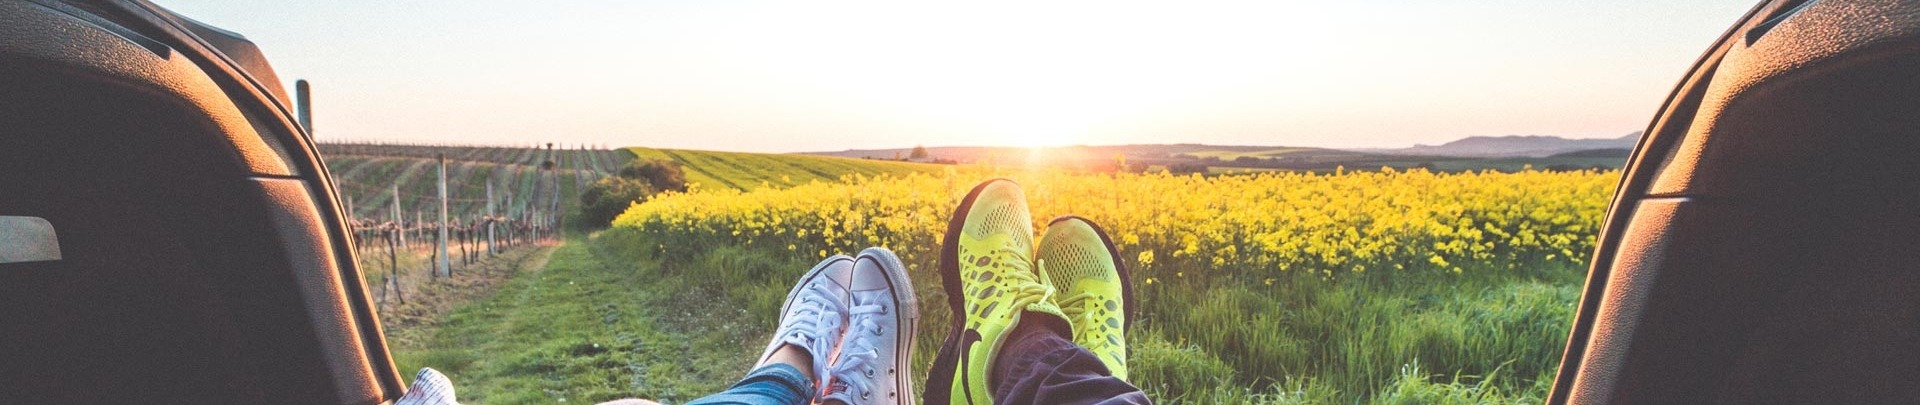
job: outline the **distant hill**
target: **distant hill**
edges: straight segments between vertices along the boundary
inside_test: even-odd
[[[1637,131],[1618,138],[1586,139],[1571,139],[1555,136],[1530,135],[1492,136],[1473,136],[1438,145],[1418,145],[1408,148],[1355,150],[1362,152],[1411,155],[1488,158],[1493,157],[1546,157],[1564,153],[1600,149],[1632,149],[1641,134]]]
[[[1272,146],[1232,146],[1193,144],[1134,144],[1136,145],[1066,146],[1037,148],[1042,156],[1071,159],[1110,159],[1117,153],[1132,159],[1152,159],[1171,158],[1183,154],[1243,153],[1256,154],[1281,150],[1303,152],[1315,151],[1339,154],[1354,154],[1350,152],[1320,148],[1296,148]],[[1034,154],[1035,148],[982,146],[940,146],[926,148],[931,158],[965,163],[994,159],[1012,162],[1026,159]],[[807,154],[869,159],[897,159],[910,156],[911,148],[891,149],[854,149],[832,152],[811,152]]]
[[[689,182],[706,189],[729,188],[743,190],[752,190],[763,186],[781,188],[816,181],[838,181],[841,176],[851,174],[871,176],[882,174],[901,174],[913,172],[933,173],[944,170],[944,166],[919,163],[790,154],[771,154],[634,147],[626,149],[639,158],[675,161],[681,164]]]
[[[1229,167],[1252,167],[1294,169],[1329,169],[1342,165],[1358,167],[1419,159],[1413,157],[1310,147],[1207,145],[1199,144],[1137,144],[1132,145],[1072,146],[1034,148],[1006,147],[927,147],[929,160],[945,163],[991,163],[1003,165],[1043,164],[1051,166],[1100,171],[1110,169],[1124,160],[1127,165],[1135,167],[1166,166],[1182,164]],[[911,148],[815,152],[807,154],[868,159],[899,159],[910,155]]]
[[[1633,149],[1627,148],[1608,148],[1604,149],[1592,149],[1561,153],[1550,156],[1556,158],[1615,158],[1624,160],[1631,155]]]

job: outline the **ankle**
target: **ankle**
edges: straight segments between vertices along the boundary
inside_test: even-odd
[[[812,356],[803,348],[790,344],[785,344],[774,352],[760,367],[775,364],[783,364],[793,367],[806,379],[817,383],[820,379],[814,372]]]

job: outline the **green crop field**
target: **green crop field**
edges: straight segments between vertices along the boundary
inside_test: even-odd
[[[689,182],[705,189],[751,190],[766,186],[781,188],[806,184],[813,181],[834,182],[846,175],[874,176],[883,174],[934,173],[944,171],[946,166],[930,164],[808,155],[747,153],[634,147],[625,149],[640,158],[673,161],[682,164]]]
[[[1343,154],[1358,155],[1358,153],[1335,151],[1326,149],[1310,148],[1276,148],[1276,149],[1253,151],[1244,151],[1224,150],[1189,152],[1183,154],[1199,158],[1214,157],[1224,160],[1232,160],[1242,157],[1269,158],[1309,152],[1317,152],[1313,154]]]

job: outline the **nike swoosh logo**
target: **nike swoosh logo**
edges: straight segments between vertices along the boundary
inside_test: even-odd
[[[966,371],[970,369],[970,350],[973,345],[981,340],[981,336],[977,331],[969,329],[964,331],[957,353],[959,353],[960,366],[957,373],[962,388],[961,393],[969,405],[977,402],[971,397],[972,392],[971,385],[974,383],[970,380],[971,374]]]

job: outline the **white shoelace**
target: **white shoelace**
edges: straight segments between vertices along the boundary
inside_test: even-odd
[[[828,357],[832,353],[833,337],[838,335],[844,330],[846,309],[844,304],[816,282],[802,290],[793,310],[780,329],[784,334],[781,339],[783,343],[791,344],[808,349],[811,358],[814,376],[828,376]]]
[[[854,305],[849,312],[852,321],[842,344],[840,361],[833,368],[833,383],[836,391],[852,390],[848,393],[860,403],[865,403],[874,388],[879,356],[878,349],[885,332],[879,317],[888,314],[888,307],[881,304],[881,300],[889,299],[886,291],[854,295]]]

